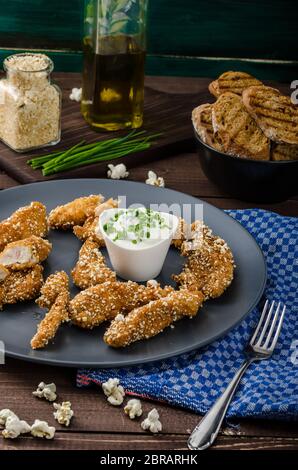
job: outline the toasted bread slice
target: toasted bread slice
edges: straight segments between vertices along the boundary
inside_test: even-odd
[[[236,94],[241,96],[243,91],[247,88],[251,86],[262,86],[262,82],[247,73],[239,71],[228,71],[220,75],[217,80],[214,81],[209,84],[209,89],[210,93],[216,97],[218,97],[222,94],[228,92],[232,92]]]
[[[283,161],[294,160],[298,160],[298,145],[290,144],[276,144],[273,149],[272,152],[271,159],[274,161]]]
[[[270,141],[263,133],[254,120],[246,110],[242,102],[241,97],[233,93],[228,92],[221,95],[212,107],[212,122],[214,131],[218,134],[219,138],[223,144],[224,151],[229,154],[238,156],[244,158],[250,158],[258,160],[269,160],[270,156]]]
[[[212,122],[212,115],[211,111],[212,109],[212,105],[208,103],[199,106],[194,109],[192,113],[192,119],[193,125],[199,136],[203,142],[218,150],[222,150],[222,145],[216,134],[214,132]]]
[[[283,143],[298,144],[298,106],[292,103],[290,97],[282,95],[279,90],[269,87],[261,86],[253,86],[243,91],[243,102],[247,110],[256,121],[268,138],[276,142]]]

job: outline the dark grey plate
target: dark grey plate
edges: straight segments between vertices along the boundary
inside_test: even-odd
[[[136,343],[124,349],[118,350],[109,347],[102,341],[105,325],[91,331],[85,331],[71,325],[65,325],[61,327],[53,343],[43,350],[31,350],[29,343],[44,312],[32,302],[5,307],[4,311],[0,313],[0,339],[5,343],[6,355],[25,360],[63,366],[79,367],[83,366],[108,367],[123,366],[154,361],[173,356],[204,346],[226,333],[243,319],[259,301],[263,292],[266,280],[266,266],[261,250],[248,232],[237,222],[220,210],[206,203],[188,195],[167,189],[158,188],[134,182],[93,179],[78,179],[76,180],[62,180],[32,184],[5,190],[0,193],[0,220],[8,216],[19,207],[36,200],[45,204],[49,210],[59,204],[67,202],[82,195],[101,193],[108,197],[126,196],[128,204],[137,202],[147,205],[165,203],[191,204],[193,210],[196,204],[203,204],[205,223],[226,240],[233,252],[237,266],[233,283],[222,297],[216,300],[206,302],[196,318],[192,320],[183,320],[156,337],[149,340]],[[63,269],[69,272],[75,263],[81,244],[72,233],[51,231],[49,238],[53,245],[53,250],[45,264],[45,276],[49,275],[52,271]],[[171,283],[171,274],[179,272],[184,261],[175,249],[171,248],[160,276],[161,283]],[[78,292],[74,286],[72,294]]]

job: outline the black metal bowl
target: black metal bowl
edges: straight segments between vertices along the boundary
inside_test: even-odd
[[[298,160],[284,161],[259,161],[231,156],[223,153],[209,146],[203,142],[195,131],[195,136],[197,144],[197,151],[202,168],[207,178],[216,184],[221,189],[235,198],[252,202],[262,202],[266,203],[279,202],[286,200],[298,194]]]

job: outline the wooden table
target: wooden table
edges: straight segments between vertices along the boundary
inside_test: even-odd
[[[126,417],[121,409],[108,405],[104,396],[98,388],[77,389],[75,385],[75,370],[33,364],[7,359],[6,364],[0,367],[0,408],[10,408],[24,419],[30,422],[36,417],[47,420],[51,425],[56,425],[52,413],[52,405],[31,395],[40,381],[50,382],[54,381],[57,385],[60,401],[71,400],[75,414],[70,430],[57,425],[55,441],[46,441],[25,437],[16,441],[0,440],[0,449],[10,450],[15,449],[52,449],[133,450],[137,449],[154,450],[186,449],[186,441],[189,433],[197,423],[199,419],[198,415],[187,411],[162,404],[145,401],[143,407],[146,414],[154,405],[160,413],[163,425],[163,432],[156,436],[150,435],[140,429],[139,421],[131,421]],[[222,193],[206,179],[199,165],[196,153],[174,155],[174,156],[130,170],[129,180],[145,181],[149,168],[165,178],[166,187],[193,194],[223,209],[252,207],[251,204],[232,199],[227,195]],[[213,449],[283,449],[298,449],[298,433],[297,424],[268,421],[243,419],[230,422],[222,431]],[[183,78],[157,78],[151,77],[146,80],[150,86],[163,90],[175,92],[196,92],[197,79]],[[253,205],[290,216],[298,216],[298,198],[281,203],[269,205]],[[0,189],[12,187],[19,183],[4,173],[0,173]],[[76,82],[68,76],[69,86],[75,86]]]

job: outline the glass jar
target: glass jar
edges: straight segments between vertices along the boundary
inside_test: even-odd
[[[86,121],[95,129],[114,130],[129,128],[137,128],[142,125],[143,119],[144,85],[145,37],[147,0],[86,0],[85,5],[85,32],[83,42],[84,57],[83,76],[83,85],[81,107],[82,114]]]
[[[17,152],[23,152],[50,145],[54,145],[60,141],[61,129],[61,90],[50,81],[50,75],[53,69],[53,63],[45,54],[37,54],[26,53],[18,54],[7,57],[4,62],[4,69],[6,73],[6,77],[0,81],[0,137],[3,142]]]

